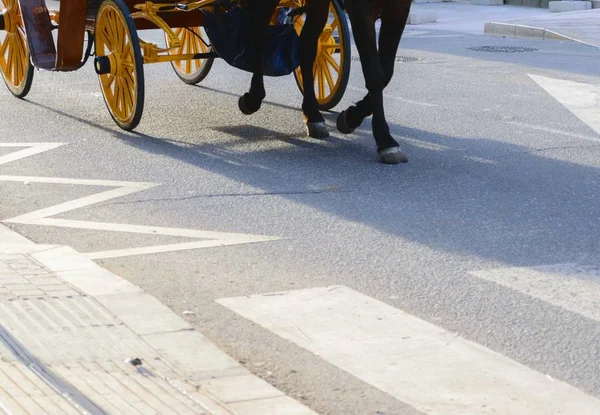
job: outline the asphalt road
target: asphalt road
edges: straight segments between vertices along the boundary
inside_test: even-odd
[[[379,165],[367,122],[351,137],[336,133],[322,141],[305,138],[299,110],[300,96],[292,77],[267,79],[267,101],[259,113],[248,118],[237,110],[237,98],[249,85],[250,76],[217,61],[207,79],[197,88],[180,83],[167,64],[146,66],[146,104],[143,120],[135,133],[120,132],[106,112],[92,65],[74,73],[37,73],[27,101],[14,100],[7,91],[0,93],[2,142],[63,142],[65,146],[1,166],[0,174],[159,183],[159,187],[60,214],[55,218],[273,236],[280,238],[267,242],[98,260],[101,265],[137,284],[181,314],[200,331],[258,375],[321,414],[392,414],[419,413],[413,407],[218,304],[215,299],[334,285],[344,285],[479,344],[596,397],[600,397],[600,323],[595,319],[471,274],[475,271],[568,263],[600,268],[600,135],[538,85],[529,75],[600,85],[600,51],[582,45],[492,38],[444,32],[407,32],[398,55],[420,58],[415,62],[398,62],[394,79],[386,91],[386,112],[392,130],[410,159],[407,165],[387,166]],[[192,241],[184,237],[133,234],[35,225],[7,224],[37,243],[67,244],[84,253]],[[0,220],[106,190],[100,187],[59,184],[0,182]],[[359,66],[355,61],[349,87],[341,104],[326,117],[333,128],[337,112],[360,98],[365,88]],[[531,47],[537,50],[523,53],[478,52],[469,48],[493,45]]]

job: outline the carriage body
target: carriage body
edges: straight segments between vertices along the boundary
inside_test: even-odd
[[[4,55],[0,57],[0,71],[12,95],[22,98],[29,92],[34,68],[51,71],[73,71],[82,67],[90,56],[95,55],[94,63],[107,107],[114,121],[122,128],[132,130],[139,123],[143,109],[144,91],[143,65],[169,61],[179,78],[189,84],[199,83],[207,75],[217,54],[204,30],[204,11],[211,11],[218,0],[164,0],[156,2],[139,0],[61,0],[60,10],[48,10],[44,0],[0,0],[0,47]],[[337,0],[332,0],[332,22],[326,27],[320,40],[318,56],[323,61],[315,63],[315,90],[322,109],[330,109],[341,99],[349,76],[350,59],[343,51],[349,48],[349,33],[345,17]],[[150,29],[161,29],[165,35],[165,45],[161,46],[141,39],[137,32]],[[296,9],[304,5],[304,0],[280,0],[278,8]],[[303,24],[302,14],[298,14],[293,23],[299,33]],[[298,67],[295,71],[296,80],[301,87],[301,74]],[[335,79],[323,68],[332,68],[336,73]],[[272,22],[277,23],[277,11]],[[336,54],[340,56],[338,60],[331,58]],[[57,34],[55,42],[53,33],[56,29]]]

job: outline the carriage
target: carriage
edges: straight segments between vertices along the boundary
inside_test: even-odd
[[[118,126],[126,130],[132,130],[140,123],[144,105],[144,64],[170,62],[176,75],[185,83],[198,84],[206,77],[219,53],[213,46],[204,26],[206,16],[231,0],[164,0],[160,3],[138,0],[61,0],[59,10],[48,10],[45,0],[0,0],[0,71],[10,92],[17,97],[24,98],[30,90],[35,69],[51,71],[73,71],[81,68],[90,57],[94,57],[94,65],[107,109]],[[317,55],[313,69],[316,96],[321,110],[331,109],[340,101],[348,82],[350,67],[350,44],[348,24],[338,0],[331,0],[329,21],[319,39]],[[303,26],[304,18],[302,12],[304,0],[280,0],[271,24],[278,24],[281,9],[290,12],[288,22],[299,33]],[[161,46],[141,39],[137,32],[151,29],[164,31],[165,45]],[[302,92],[302,75],[298,66],[294,72],[298,86]]]

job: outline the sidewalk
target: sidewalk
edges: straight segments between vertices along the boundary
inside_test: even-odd
[[[550,13],[548,9],[502,5],[494,6],[483,6],[473,5],[467,2],[446,2],[441,3],[412,4],[410,12],[421,11],[432,11],[437,13],[437,22],[408,26],[406,31],[435,30],[441,30],[462,33],[477,34],[534,39],[547,39],[580,42],[595,46],[600,48],[600,9],[563,13]]]
[[[483,6],[473,5],[467,2],[455,2],[433,3],[413,3],[411,6],[411,12],[420,11],[434,11],[437,15],[437,21],[433,23],[422,24],[411,26],[407,26],[408,29],[421,30],[439,30],[480,35],[484,34],[484,28],[485,22],[493,20],[504,21],[502,20],[523,19],[538,16],[545,13],[549,14],[548,10],[534,8],[514,6]]]
[[[569,40],[587,44],[596,47],[600,47],[600,9],[561,13],[555,13],[528,18],[515,20],[501,21],[494,21],[486,24],[485,34],[525,38],[543,38],[565,40]]]
[[[68,246],[36,245],[0,224],[0,410],[10,414],[192,414],[232,415],[310,414],[314,412],[253,375],[158,301],[136,286],[100,267]]]

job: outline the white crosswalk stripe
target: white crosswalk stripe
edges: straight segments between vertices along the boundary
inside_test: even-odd
[[[471,274],[513,289],[533,297],[600,322],[600,275],[600,271],[593,267],[569,263],[532,267],[513,267],[471,272]]]
[[[582,121],[592,128],[596,133],[600,134],[600,86],[584,83],[575,82],[567,80],[557,79],[535,75],[529,75],[534,81]]]
[[[522,414],[535,415],[564,414],[600,414],[600,400],[588,395],[572,386],[553,379],[476,343],[469,341],[421,319],[343,286],[333,286],[301,290],[221,299],[217,302],[285,339],[309,351],[349,373],[423,412],[430,414],[458,415],[473,414]],[[501,273],[476,274],[487,279],[502,281]],[[549,299],[540,293],[537,298]],[[572,290],[581,288],[573,283]]]

